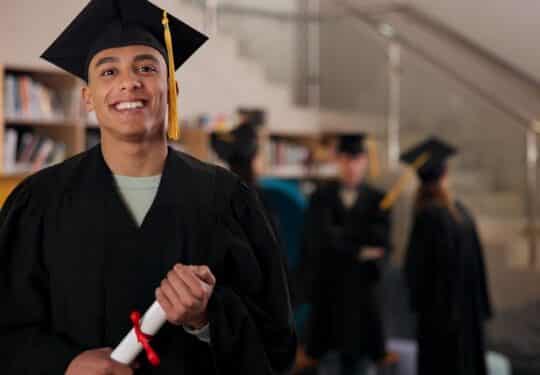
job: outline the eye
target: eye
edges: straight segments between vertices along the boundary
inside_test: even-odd
[[[152,73],[157,72],[157,69],[153,66],[149,65],[145,65],[138,68],[138,71],[142,73]]]
[[[105,77],[109,77],[114,75],[115,74],[115,70],[113,69],[106,69],[108,70],[104,70],[101,74],[101,76]]]

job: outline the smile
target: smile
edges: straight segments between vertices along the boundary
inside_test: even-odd
[[[145,107],[146,103],[146,101],[142,100],[136,100],[134,101],[124,101],[113,104],[112,107],[118,111],[128,111],[140,109]]]

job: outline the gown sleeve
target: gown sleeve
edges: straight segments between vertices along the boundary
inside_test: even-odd
[[[211,349],[220,374],[237,373],[270,374],[287,370],[293,363],[296,347],[296,338],[287,285],[285,268],[274,233],[264,214],[255,192],[242,183],[237,182],[232,192],[231,197],[218,212],[216,220],[216,228],[213,234],[215,253],[221,253],[223,258],[221,262],[224,266],[216,274],[217,283],[208,307],[211,336]]]
[[[2,298],[2,305],[0,309],[0,359],[4,370],[11,374],[57,374],[64,373],[71,360],[83,350],[53,330],[50,315],[51,307],[49,302],[48,277],[42,258],[42,247],[45,201],[36,196],[32,190],[30,181],[26,180],[17,187],[7,200],[0,213],[0,294]]]
[[[484,257],[484,251],[483,247],[478,231],[476,224],[472,218],[471,219],[473,226],[473,231],[475,250],[475,254],[478,259],[478,272],[477,276],[479,281],[479,285],[481,301],[482,316],[484,320],[489,320],[493,318],[494,312],[491,301],[488,283],[488,279]]]

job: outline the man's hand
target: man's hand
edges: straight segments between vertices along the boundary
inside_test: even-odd
[[[385,252],[384,248],[378,247],[363,247],[358,250],[357,256],[357,260],[361,262],[364,261],[375,260],[380,259],[384,256]]]
[[[205,326],[208,322],[206,311],[207,305],[213,291],[216,282],[215,278],[207,266],[187,266],[179,263],[175,265],[162,282],[160,287],[156,291],[156,298],[166,314],[168,321],[175,325],[185,325],[191,328],[199,329]]]
[[[133,375],[133,370],[129,366],[119,363],[111,359],[110,357],[112,350],[109,348],[103,348],[99,349],[89,350],[80,354],[71,361],[66,372],[66,375]]]

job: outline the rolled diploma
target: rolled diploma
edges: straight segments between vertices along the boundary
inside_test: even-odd
[[[129,365],[143,349],[142,345],[137,340],[133,327],[128,334],[124,338],[121,342],[114,350],[111,355],[112,359],[123,364]],[[156,334],[166,321],[166,317],[165,313],[157,301],[156,300],[146,312],[141,319],[141,331],[146,334],[152,336]]]

